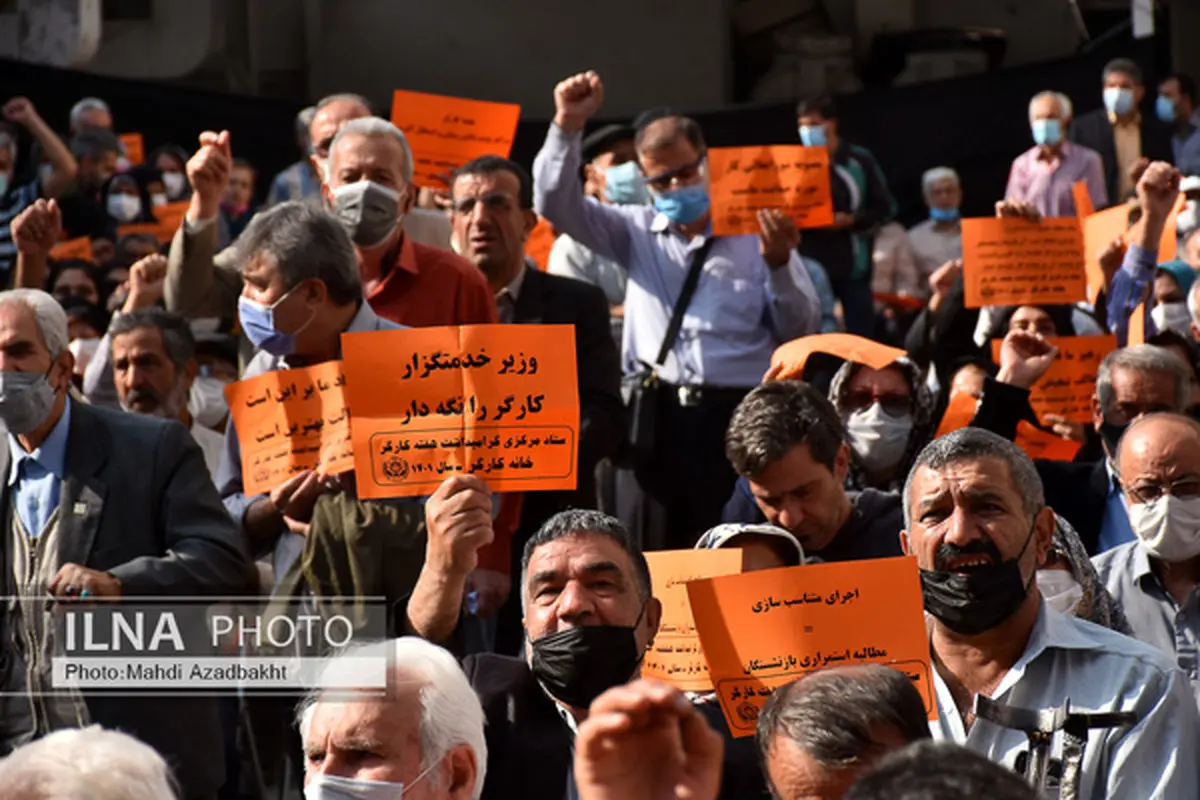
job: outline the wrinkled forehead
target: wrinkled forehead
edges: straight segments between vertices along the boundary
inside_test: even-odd
[[[883,392],[906,395],[911,394],[911,387],[900,367],[889,366],[879,370],[863,365],[857,368],[846,387],[846,392],[867,391]]]
[[[948,497],[956,497],[983,494],[992,494],[1022,501],[1014,481],[1011,468],[1005,460],[990,456],[967,456],[935,467],[925,464],[918,466],[912,477],[909,501],[915,506],[923,501]]]
[[[519,199],[520,189],[520,181],[518,177],[507,170],[496,170],[486,172],[462,174],[455,178],[452,188],[452,195],[455,200],[478,198],[488,194],[499,193],[507,195],[514,200]]]
[[[568,581],[607,571],[619,573],[631,584],[635,582],[633,560],[614,539],[606,534],[591,532],[581,532],[562,537],[538,546],[531,554],[525,576],[525,589],[538,582],[549,580]]]

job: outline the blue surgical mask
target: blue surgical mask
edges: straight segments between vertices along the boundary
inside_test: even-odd
[[[798,130],[800,139],[804,146],[826,146],[828,142],[824,126],[820,125],[811,126],[809,125],[801,125]]]
[[[1062,139],[1062,129],[1060,120],[1054,119],[1039,119],[1033,121],[1031,124],[1033,138],[1036,144],[1046,146],[1052,146],[1058,144]]]
[[[935,207],[930,209],[930,218],[937,222],[953,222],[958,220],[960,216],[960,212],[958,208],[939,208]]]
[[[1175,101],[1171,98],[1159,94],[1156,100],[1155,108],[1158,119],[1165,123],[1172,123],[1176,121],[1176,110]]]
[[[247,337],[255,347],[276,356],[287,356],[294,352],[297,336],[312,320],[313,316],[295,332],[287,333],[276,330],[274,319],[274,310],[292,294],[298,287],[294,287],[272,304],[267,306],[242,296],[238,298],[238,309],[241,326]]]
[[[1119,116],[1124,116],[1134,109],[1134,100],[1133,91],[1126,88],[1110,87],[1103,90],[1103,98],[1105,107],[1109,113]]]
[[[605,198],[612,203],[622,205],[643,205],[648,201],[649,197],[643,181],[640,169],[635,161],[630,161],[619,165],[610,167],[605,170]]]
[[[654,205],[657,210],[666,215],[673,224],[689,224],[698,220],[708,212],[710,205],[710,199],[707,186],[702,182],[673,189],[654,196]]]

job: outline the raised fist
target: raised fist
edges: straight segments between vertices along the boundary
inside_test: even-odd
[[[588,119],[596,113],[602,104],[604,96],[603,82],[595,71],[588,71],[565,79],[556,85],[554,93],[556,111],[555,124],[564,131],[573,132],[582,130]]]

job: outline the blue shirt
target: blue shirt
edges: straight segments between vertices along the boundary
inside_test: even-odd
[[[311,199],[319,199],[321,195],[321,185],[306,158],[294,163],[276,175],[269,190],[266,206],[272,206],[287,201],[295,200],[300,201]]]
[[[31,453],[25,451],[13,435],[9,434],[9,443],[11,464],[8,479],[13,505],[26,532],[33,537],[39,536],[59,503],[62,480],[64,476],[67,445],[71,414],[71,403],[68,397],[61,417],[41,445]]]
[[[820,307],[814,286],[796,251],[785,268],[769,269],[760,252],[758,235],[717,237],[710,250],[674,348],[657,372],[663,380],[674,385],[758,386],[777,345],[817,331],[820,324]],[[631,374],[654,362],[695,252],[712,236],[711,228],[689,240],[665,216],[649,206],[606,206],[584,196],[580,183],[581,133],[567,133],[552,124],[534,166],[534,207],[561,232],[628,270],[622,354],[624,372]]]
[[[1128,339],[1128,319],[1146,295],[1146,290],[1155,279],[1157,260],[1157,249],[1148,250],[1131,243],[1127,249],[1122,266],[1113,276],[1108,295],[1107,309],[1109,329],[1115,334],[1118,347],[1125,347]],[[1145,337],[1153,335],[1154,327],[1149,313],[1152,303],[1147,303],[1147,312],[1145,316]]]
[[[1182,135],[1177,133],[1173,135],[1171,141],[1174,163],[1184,176],[1200,175],[1200,128],[1197,124],[1198,115],[1194,115],[1189,121],[1187,132]]]
[[[1111,466],[1106,459],[1105,465],[1108,482],[1108,492],[1106,496],[1106,504],[1098,539],[1097,552],[1103,553],[1125,543],[1134,541],[1135,537],[1128,518],[1128,508],[1123,493],[1117,486]]]

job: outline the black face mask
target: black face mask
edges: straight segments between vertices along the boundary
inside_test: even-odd
[[[994,628],[1007,619],[1020,607],[1036,577],[1036,570],[1027,583],[1022,579],[1019,562],[1033,537],[1036,527],[1031,527],[1029,535],[1019,554],[1015,558],[976,568],[966,573],[932,570],[919,570],[925,609],[950,629],[964,635],[975,635]]]
[[[1118,444],[1120,439],[1128,427],[1128,423],[1121,425],[1117,425],[1102,417],[1099,433],[1104,444],[1106,451],[1114,461],[1118,450]]]
[[[594,699],[607,690],[630,680],[642,659],[636,643],[635,632],[645,610],[645,605],[633,627],[602,625],[576,627],[543,637],[532,643],[531,671],[554,698],[574,708],[586,709]]]

